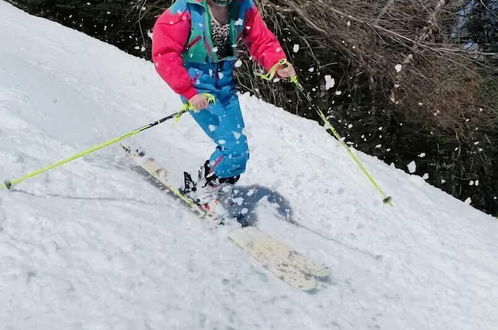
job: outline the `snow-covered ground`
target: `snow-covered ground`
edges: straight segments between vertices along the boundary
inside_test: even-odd
[[[252,154],[249,167],[239,186],[259,185],[282,195],[293,209],[293,225],[276,216],[268,203],[261,203],[258,226],[333,270],[331,278],[311,294],[292,289],[250,260],[248,256],[226,239],[228,229],[209,230],[188,211],[131,170],[119,146],[114,146],[17,186],[15,191],[0,191],[0,329],[406,329],[498,329],[498,221],[427,184],[422,178],[404,173],[366,155],[359,154],[386,191],[393,196],[395,207],[385,207],[374,190],[339,144],[316,123],[292,115],[247,95],[241,96]],[[152,64],[130,56],[113,47],[46,20],[32,17],[0,0],[0,179],[12,179],[178,110],[181,102],[156,75]],[[194,168],[209,155],[213,146],[187,115],[180,123],[169,122],[131,139],[130,144],[139,145],[172,170],[174,178],[181,178],[181,170]]]

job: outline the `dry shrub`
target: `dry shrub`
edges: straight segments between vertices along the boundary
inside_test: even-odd
[[[325,0],[309,1],[287,0],[260,0],[261,4],[269,16],[289,17],[296,16],[307,26],[296,27],[293,32],[297,35],[303,34],[301,40],[308,38],[310,28],[328,48],[338,52],[343,58],[347,58],[355,69],[352,75],[362,73],[362,79],[368,78],[372,90],[387,97],[385,106],[392,110],[397,110],[415,120],[421,121],[429,127],[438,127],[461,132],[462,122],[469,118],[476,119],[476,111],[486,106],[477,104],[476,96],[479,88],[479,79],[473,59],[456,46],[449,42],[448,33],[461,1],[431,0],[410,0],[400,1],[388,0],[376,1],[354,0]],[[402,71],[396,71],[397,65]]]
[[[315,101],[314,105],[327,110],[336,128],[358,148],[403,168],[413,160],[417,160],[417,174],[430,174],[428,181],[462,199],[472,197],[473,205],[490,212],[498,213],[498,183],[496,163],[498,159],[498,109],[495,101],[497,93],[489,92],[483,98],[483,91],[490,81],[496,81],[496,70],[487,66],[482,60],[487,54],[467,53],[451,39],[451,31],[459,9],[466,1],[434,0],[323,0],[309,1],[287,0],[258,0],[267,22],[283,41],[287,52],[300,71],[301,81]],[[283,85],[269,85],[251,79],[249,67],[245,67],[240,78],[246,89],[297,114],[315,119],[311,105]],[[325,90],[325,74],[334,77],[337,84],[330,90]],[[300,46],[298,52],[292,51],[296,44]]]

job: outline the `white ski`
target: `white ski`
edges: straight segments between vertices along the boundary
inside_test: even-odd
[[[311,291],[317,287],[316,278],[326,278],[329,274],[329,269],[308,259],[301,254],[293,250],[283,243],[273,238],[256,227],[250,226],[234,230],[229,236],[230,240],[248,253],[260,264],[280,279],[296,289],[307,291]],[[162,187],[170,192],[174,197],[179,199],[195,213],[201,218],[214,226],[219,225],[214,219],[199,206],[182,194],[180,190],[168,183],[167,178],[168,171],[166,170],[153,159],[140,152],[123,145],[123,148],[132,162],[138,167],[154,179]]]
[[[256,227],[249,226],[242,228],[236,230],[229,235],[229,238],[247,252],[264,267],[266,268],[276,276],[293,287],[300,290],[307,291],[315,289],[317,285],[316,278],[325,278],[330,274],[328,269],[308,259],[301,254],[291,249],[286,245],[267,234]]]
[[[165,189],[176,198],[180,200],[195,213],[203,219],[214,225],[215,220],[204,210],[198,205],[181,193],[179,189],[170,184],[167,180],[168,171],[157,163],[154,159],[146,156],[142,151],[136,150],[122,144],[122,147],[127,154],[128,158],[140,169],[148,174],[164,189]]]

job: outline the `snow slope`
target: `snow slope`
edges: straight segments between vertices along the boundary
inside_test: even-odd
[[[252,154],[248,171],[239,186],[259,185],[278,193],[292,206],[294,225],[276,216],[269,203],[260,203],[258,226],[332,269],[332,277],[312,294],[295,291],[250,261],[249,257],[226,239],[228,228],[212,231],[178,204],[131,170],[118,145],[19,185],[15,191],[0,191],[0,329],[400,329],[498,329],[498,221],[430,186],[420,177],[411,176],[362,153],[360,156],[387,192],[394,197],[395,208],[386,207],[338,143],[316,123],[292,115],[245,94],[242,100]],[[46,20],[32,17],[0,0],[0,179],[14,178],[176,111],[181,103],[154,72],[153,64],[130,56],[113,47]],[[144,147],[179,178],[182,169],[198,166],[214,147],[187,115],[180,123],[169,122],[133,138],[130,143]]]

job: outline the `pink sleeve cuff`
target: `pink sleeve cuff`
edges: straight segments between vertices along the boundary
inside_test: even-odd
[[[192,87],[185,92],[180,94],[184,97],[188,100],[189,100],[194,96],[200,93],[194,88]]]

